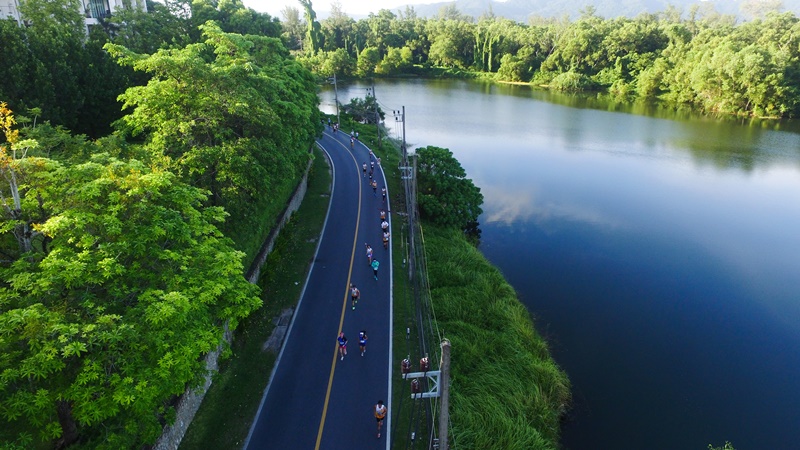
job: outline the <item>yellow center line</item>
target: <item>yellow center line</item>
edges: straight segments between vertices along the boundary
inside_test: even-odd
[[[356,249],[356,244],[358,240],[358,234],[362,197],[362,185],[358,168],[358,163],[353,154],[348,152],[351,156],[356,167],[356,175],[359,176],[358,191],[358,211],[356,217],[356,223],[350,262],[341,312],[337,336],[342,330],[345,313],[347,306],[347,302]],[[334,346],[332,362],[329,377],[322,414],[318,430],[315,450],[319,450],[328,408],[337,359],[338,342]],[[347,148],[337,140],[335,141],[347,151]]]

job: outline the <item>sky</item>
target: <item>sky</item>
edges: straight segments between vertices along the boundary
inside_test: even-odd
[[[344,13],[351,17],[358,16],[366,16],[371,12],[376,13],[381,9],[388,9],[395,11],[398,7],[410,4],[425,4],[436,3],[447,0],[338,0]],[[244,5],[259,12],[264,12],[278,18],[282,19],[281,11],[287,6],[297,8],[302,13],[302,8],[298,0],[243,0]],[[330,11],[330,6],[335,0],[312,0],[312,6],[315,12]]]

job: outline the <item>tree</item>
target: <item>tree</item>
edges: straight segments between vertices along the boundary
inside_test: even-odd
[[[429,61],[434,64],[446,67],[465,69],[474,63],[474,25],[463,21],[449,20],[445,20],[435,24],[430,25],[429,37],[431,44],[429,52]]]
[[[25,64],[27,71],[25,78],[31,78],[27,81],[20,80],[26,87],[21,100],[11,106],[18,109],[41,107],[43,119],[72,128],[78,128],[77,113],[83,106],[84,92],[80,83],[85,61],[82,54],[85,35],[83,18],[80,12],[81,8],[77,0],[29,0],[20,3],[20,12],[30,25],[25,31],[28,60]]]
[[[21,139],[19,131],[15,129],[16,121],[12,112],[4,102],[0,102],[0,130],[3,134],[5,145],[0,145],[0,172],[5,182],[0,189],[0,202],[3,208],[3,225],[0,229],[0,233],[11,232],[16,240],[17,244],[17,254],[24,254],[33,251],[33,241],[40,233],[32,228],[31,211],[37,209],[26,203],[23,208],[24,194],[23,185],[29,172],[24,166],[29,152],[35,149],[38,145],[36,141],[29,139]],[[12,254],[10,250],[5,250],[7,255]]]
[[[210,192],[209,205],[224,207],[234,218],[225,230],[238,244],[243,236],[265,227],[253,210],[261,210],[271,199],[263,193],[281,191],[298,179],[309,158],[308,150],[321,124],[314,81],[310,74],[291,58],[279,39],[222,32],[214,23],[201,26],[206,41],[179,49],[161,50],[152,55],[138,55],[118,45],[106,45],[107,50],[121,63],[152,75],[147,85],[129,88],[121,97],[130,112],[116,124],[123,135],[141,138],[153,164],[176,173],[182,181]]]
[[[477,220],[482,212],[483,195],[470,179],[466,177],[466,173],[458,161],[449,149],[431,146],[416,149],[418,161],[417,179],[418,187],[418,201],[422,217],[436,224],[473,232],[477,230]]]
[[[238,321],[260,305],[256,287],[243,280],[242,253],[235,251],[216,226],[225,218],[221,208],[202,208],[206,193],[182,183],[168,171],[152,170],[138,161],[121,161],[102,154],[83,164],[68,166],[29,157],[24,162],[48,166],[28,179],[26,196],[40,199],[42,208],[50,212],[48,219],[34,226],[51,240],[49,247],[35,249],[2,271],[0,302],[0,412],[7,422],[22,421],[40,432],[42,440],[58,439],[63,447],[81,438],[88,447],[103,449],[133,448],[154,442],[174,415],[168,401],[190,386],[197,386],[206,372],[201,356],[221,345],[225,323],[235,328]]]
[[[303,25],[300,20],[299,9],[287,6],[282,12],[284,20],[281,24],[283,29],[282,38],[285,46],[290,50],[300,50],[303,46],[303,40],[304,32]]]
[[[379,64],[376,70],[376,73],[387,75],[401,73],[411,68],[413,65],[411,60],[412,56],[412,51],[408,47],[404,47],[401,49],[389,47],[383,60]]]
[[[314,12],[311,0],[298,0],[304,9],[304,14],[306,21],[306,34],[304,42],[304,48],[307,54],[311,56],[315,55],[323,46],[323,37],[320,24],[316,19],[316,13]]]
[[[341,4],[337,1],[331,4],[331,9],[329,17],[321,22],[322,31],[324,36],[324,49],[327,51],[333,51],[339,49],[343,49],[354,56],[357,54],[351,53],[351,38],[352,28],[355,22],[343,12]]]
[[[374,97],[368,95],[365,99],[357,98],[352,98],[349,104],[343,106],[343,111],[347,114],[351,116],[353,120],[367,124],[375,124],[378,117],[382,122],[385,117],[385,113],[380,107]]]
[[[364,77],[370,77],[375,72],[377,65],[380,61],[379,53],[376,47],[366,47],[358,54],[357,67],[357,75]]]
[[[120,8],[107,20],[112,27],[113,40],[116,44],[123,45],[137,53],[151,54],[162,48],[181,47],[189,43],[190,29],[192,25],[189,20],[178,15],[174,5],[166,4],[159,2],[148,2],[147,11],[137,8]]]

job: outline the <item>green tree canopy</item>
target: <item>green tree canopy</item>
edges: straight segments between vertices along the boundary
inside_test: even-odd
[[[416,149],[418,161],[417,178],[418,202],[422,217],[439,225],[458,228],[465,231],[475,231],[478,218],[482,212],[483,196],[477,186],[467,177],[463,168],[449,149],[432,146],[427,146]]]
[[[0,413],[7,422],[21,421],[40,431],[42,439],[59,439],[66,445],[80,438],[93,448],[129,448],[156,441],[164,422],[172,418],[168,401],[190,385],[197,385],[206,370],[200,357],[220,345],[226,321],[234,328],[238,320],[260,305],[255,287],[243,280],[242,253],[235,251],[217,228],[225,216],[221,208],[203,208],[206,194],[179,181],[172,173],[151,169],[135,160],[121,161],[101,154],[82,164],[69,166],[35,156],[23,160],[24,168],[36,165],[40,170],[27,170],[25,197],[34,200],[48,217],[33,228],[48,237],[49,245],[35,248],[0,273]]]
[[[293,60],[278,38],[225,33],[211,22],[202,27],[206,42],[189,45],[182,49],[163,49],[150,56],[136,54],[119,45],[106,45],[107,50],[121,63],[153,75],[147,85],[129,88],[121,97],[130,112],[117,125],[124,134],[141,137],[154,165],[177,172],[182,181],[211,192],[210,205],[223,206],[232,215],[237,234],[263,226],[252,213],[255,208],[271,199],[263,194],[296,180],[308,161],[308,150],[320,126],[315,85],[310,73]]]

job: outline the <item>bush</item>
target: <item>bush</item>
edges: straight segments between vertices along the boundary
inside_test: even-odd
[[[597,84],[591,80],[588,76],[574,72],[566,72],[558,75],[551,81],[550,86],[552,88],[564,92],[577,92],[595,90],[597,89]]]

